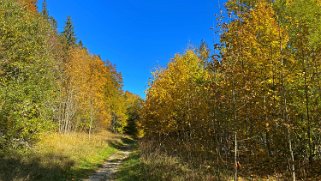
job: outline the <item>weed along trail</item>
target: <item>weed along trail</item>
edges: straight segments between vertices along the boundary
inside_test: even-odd
[[[87,179],[84,179],[84,181],[110,181],[115,179],[115,175],[119,169],[121,165],[129,156],[133,151],[134,147],[134,143],[135,144],[133,140],[127,138],[123,138],[122,141],[124,143],[115,142],[117,143],[111,143],[111,145],[117,149],[118,149],[118,151],[107,159],[105,163],[93,174]]]

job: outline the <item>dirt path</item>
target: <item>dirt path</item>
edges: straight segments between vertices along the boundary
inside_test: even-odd
[[[133,151],[135,148],[136,142],[132,139],[131,139],[124,137],[121,142],[115,141],[117,142],[112,142],[109,144],[118,150],[118,151],[107,159],[107,161],[92,175],[87,179],[84,179],[84,181],[111,181],[115,180],[115,174],[118,170],[120,166],[129,156]]]
[[[116,172],[118,171],[119,167],[123,162],[128,157],[131,152],[130,150],[128,151],[119,151],[110,157],[108,159],[102,166],[100,169],[99,169],[92,175],[87,179],[83,180],[86,181],[111,181],[115,179],[113,178]]]

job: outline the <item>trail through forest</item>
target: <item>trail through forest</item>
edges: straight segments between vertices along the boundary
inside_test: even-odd
[[[122,181],[145,180],[190,180],[197,181],[220,180],[321,180],[321,14],[321,0],[219,0],[195,3],[190,0],[184,1],[184,12],[178,11],[177,5],[169,1],[160,6],[142,1],[137,7],[142,7],[141,12],[129,7],[133,12],[123,14],[123,4],[118,8],[111,6],[113,14],[134,15],[127,20],[143,17],[139,23],[134,23],[133,33],[144,35],[135,37],[146,43],[136,40],[128,47],[117,41],[102,41],[115,35],[93,26],[83,26],[85,32],[102,31],[99,38],[90,37],[91,41],[83,43],[77,36],[71,17],[67,17],[63,27],[55,17],[63,17],[68,12],[75,15],[77,24],[87,20],[79,16],[83,11],[66,3],[47,4],[47,0],[42,0],[42,9],[39,0],[0,0],[0,181],[33,180],[38,181],[63,180],[117,180]],[[151,31],[150,22],[154,29],[167,28],[166,33],[159,34],[164,43],[160,43],[154,38],[149,38],[163,49],[166,44],[170,50],[154,51],[160,49],[145,42],[145,38],[156,34]],[[113,20],[108,29],[117,32],[120,24],[132,23],[102,16],[90,18],[99,25],[104,25],[107,18]],[[210,45],[206,43],[207,38],[198,45],[175,45],[186,41],[185,37],[201,38],[213,35]],[[130,56],[118,57],[120,66],[101,57],[114,57],[109,52],[116,49],[124,55],[130,50]],[[160,57],[161,65],[150,74],[135,74],[157,63],[154,57]],[[132,89],[139,92],[138,85],[145,76],[145,95],[141,96],[128,92]],[[102,55],[94,54],[85,44],[94,42]],[[165,6],[173,9],[170,18],[174,23],[168,23],[168,15],[161,15]],[[67,9],[51,15],[48,10],[58,5]],[[99,3],[82,3],[99,13],[105,10],[95,8]],[[202,17],[186,18],[186,12],[195,12]],[[165,66],[162,58],[176,52]],[[206,11],[211,11],[212,17],[203,17]],[[139,47],[138,51],[131,51],[132,46]],[[190,32],[185,36],[185,25]],[[126,75],[136,75],[128,80]],[[206,28],[199,26],[208,23]],[[139,139],[138,143],[130,137]],[[119,73],[118,66],[124,71]],[[98,45],[104,45],[105,51]],[[171,26],[164,26],[163,21]],[[202,29],[208,33],[202,34]]]
[[[86,181],[110,181],[115,180],[115,175],[117,172],[122,163],[126,160],[133,151],[133,145],[130,143],[126,143],[126,139],[124,140],[125,144],[123,144],[125,145],[112,143],[114,147],[115,147],[120,151],[118,151],[107,159],[105,163],[93,174],[87,179],[83,180]]]
[[[89,181],[107,181],[114,180],[114,176],[117,171],[119,167],[128,156],[131,152],[132,151],[120,151],[110,157],[103,165],[103,166],[87,179]]]

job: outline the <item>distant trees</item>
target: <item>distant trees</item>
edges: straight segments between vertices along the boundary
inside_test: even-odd
[[[66,91],[66,109],[64,111],[70,119],[63,119],[63,125],[65,132],[78,129],[82,130],[86,130],[90,132],[93,128],[98,126],[105,129],[109,128],[114,120],[120,124],[125,121],[127,117],[121,118],[125,113],[125,105],[120,105],[120,109],[124,109],[124,110],[117,110],[117,104],[122,104],[124,98],[122,98],[123,94],[121,88],[121,84],[120,80],[115,80],[115,76],[118,76],[118,73],[114,71],[114,67],[110,64],[106,64],[97,56],[90,55],[86,49],[78,47],[75,47],[69,50],[69,59],[66,65],[66,74],[67,80]],[[123,127],[122,127],[117,131],[121,131]]]
[[[83,45],[78,45],[72,22],[70,17],[68,16],[64,30],[61,36],[62,47],[64,47],[62,51],[64,56],[62,57],[63,61],[61,65],[61,75],[60,79],[61,85],[61,99],[58,113],[59,131],[66,133],[72,131],[85,131],[91,134],[93,130],[102,129],[111,129],[116,132],[122,132],[127,123],[126,110],[126,104],[124,94],[122,90],[122,79],[120,75],[112,64],[108,62],[103,62],[99,56],[91,55]]]
[[[139,137],[143,136],[143,133],[141,128],[140,117],[140,112],[142,108],[143,104],[143,100],[138,96],[127,91],[125,92],[126,108],[127,124],[125,128],[124,127],[125,133],[126,133],[133,136],[134,137]]]

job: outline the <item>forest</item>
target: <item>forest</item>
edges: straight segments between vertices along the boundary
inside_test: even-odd
[[[135,112],[141,104],[142,100],[136,95],[122,90],[123,84],[122,75],[116,70],[116,66],[109,61],[102,60],[99,55],[91,54],[76,37],[71,17],[67,18],[63,33],[57,32],[57,22],[48,12],[45,0],[41,12],[37,12],[36,0],[0,0],[0,7],[0,145],[0,180],[25,180],[28,176],[30,180],[65,180],[65,178],[42,177],[37,174],[36,168],[33,173],[20,176],[21,171],[33,167],[35,160],[39,159],[44,162],[45,158],[38,158],[39,155],[53,154],[53,150],[49,150],[51,144],[55,150],[65,142],[69,144],[69,140],[76,139],[74,144],[71,140],[71,145],[79,144],[80,146],[71,149],[79,150],[77,154],[72,152],[71,155],[79,155],[83,161],[91,156],[81,153],[81,146],[88,146],[87,152],[92,150],[106,153],[106,147],[95,143],[106,139],[102,137],[97,138],[96,134],[108,130],[114,133],[123,133],[128,132],[131,121],[135,119]],[[42,142],[40,153],[33,150]],[[55,152],[60,155],[69,145],[61,149]],[[62,156],[57,162],[65,162]],[[13,163],[22,161],[18,166]],[[30,154],[35,156],[32,161]],[[47,157],[47,161],[54,158]],[[86,140],[87,136],[89,141],[79,142]],[[48,165],[40,166],[46,168]]]
[[[203,42],[199,48],[188,50],[184,53],[175,56],[166,68],[156,71],[147,93],[147,97],[142,110],[141,121],[145,136],[142,145],[142,154],[146,159],[155,153],[177,158],[191,167],[199,170],[187,176],[182,180],[229,180],[226,175],[236,180],[241,176],[246,179],[268,178],[278,180],[316,180],[320,179],[321,140],[320,119],[321,104],[320,69],[321,27],[320,23],[321,7],[321,1],[313,0],[278,0],[274,1],[262,0],[229,0],[218,17],[219,25],[220,43],[208,46]],[[165,176],[166,181],[174,175]],[[216,49],[210,53],[212,46]]]
[[[31,0],[14,2],[6,0],[1,3],[1,52],[1,78],[0,94],[1,98],[1,124],[0,131],[1,135],[0,148],[31,143],[40,132],[47,130],[54,130],[60,133],[77,132],[86,132],[90,134],[100,129],[110,129],[121,134],[127,124],[128,113],[126,108],[134,101],[140,98],[128,92],[122,92],[122,77],[111,62],[102,60],[98,55],[91,54],[76,38],[73,25],[69,16],[63,32],[58,34],[55,20],[49,15],[45,6],[40,14],[36,10],[35,1]]]
[[[203,40],[197,48],[191,47],[184,52],[175,54],[166,67],[157,69],[149,82],[145,100],[123,89],[122,75],[111,62],[91,53],[76,36],[71,16],[67,18],[63,32],[58,32],[56,20],[48,13],[45,0],[40,13],[36,6],[36,0],[0,0],[0,180],[79,180],[87,177],[103,163],[105,159],[129,143],[134,151],[125,159],[116,175],[116,180],[300,180],[321,180],[321,174],[321,0],[228,0],[216,16],[218,24],[214,31],[221,38],[218,43],[208,44]],[[52,174],[36,173],[39,168]]]

